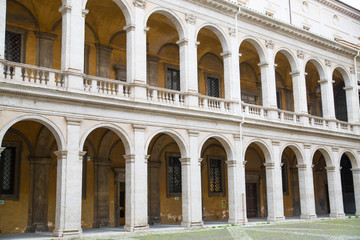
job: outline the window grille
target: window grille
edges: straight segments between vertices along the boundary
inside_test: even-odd
[[[22,35],[20,34],[7,31],[6,30],[5,45],[5,59],[14,62],[21,62],[21,53],[22,39]]]
[[[175,69],[169,68],[167,70],[167,88],[170,89],[180,91],[180,71]]]
[[[178,157],[169,157],[168,164],[168,179],[169,193],[180,193],[182,192],[181,177],[181,163]]]
[[[219,79],[215,78],[207,77],[207,88],[208,96],[215,97],[219,98],[220,96]]]
[[[222,160],[220,159],[210,159],[209,178],[209,180],[210,192],[214,193],[218,193],[223,191],[222,186]]]
[[[14,147],[8,147],[1,153],[0,162],[0,194],[14,194],[15,184],[15,158],[16,148]]]

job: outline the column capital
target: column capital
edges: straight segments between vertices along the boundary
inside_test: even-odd
[[[144,131],[146,127],[147,126],[143,125],[133,124],[132,126],[134,131]]]
[[[150,155],[145,155],[145,160],[144,158],[146,165],[148,162],[149,157],[150,159]]]
[[[131,24],[124,26],[123,29],[124,30],[128,33],[128,32],[135,31],[135,24]]]
[[[188,158],[181,158],[179,159],[181,163],[181,165],[190,165],[190,160],[192,159]]]
[[[31,164],[38,164],[49,165],[51,163],[52,159],[53,158],[47,157],[31,157],[27,160],[29,160]]]
[[[196,16],[191,13],[186,13],[185,15],[185,19],[188,24],[195,25],[196,23],[196,18],[197,20]]]
[[[245,159],[242,163],[243,163],[243,166],[245,166],[247,162]]]
[[[54,153],[57,157],[59,159],[65,159],[67,155],[68,151],[55,151]]]
[[[222,58],[227,58],[231,57],[231,52],[229,51],[224,52],[220,53],[220,56],[224,57]]]
[[[78,118],[67,117],[66,120],[68,125],[79,126],[80,126],[82,119]]]
[[[147,34],[147,33],[150,29],[150,27],[144,27],[144,33]]]
[[[347,86],[343,88],[345,91],[352,91],[353,89],[353,87],[351,86]]]
[[[356,169],[352,168],[351,170],[353,174],[360,174],[360,168],[354,168]]]
[[[234,134],[233,136],[235,141],[241,141],[241,137],[240,134]]]
[[[305,170],[307,168],[308,164],[299,164],[295,166],[300,170]]]
[[[236,167],[237,163],[237,161],[235,160],[228,160],[224,162],[229,166],[227,167]]]
[[[64,5],[62,6],[57,10],[63,15],[67,13],[70,13],[72,8],[70,5]]]
[[[326,167],[324,168],[328,171],[326,172],[334,172],[336,168],[335,166],[328,166],[330,167]]]
[[[279,146],[280,145],[280,141],[276,140],[272,140],[272,145],[275,146]]]
[[[147,2],[146,0],[134,0],[133,2],[134,6],[142,9],[145,9]]]
[[[127,155],[123,155],[123,156],[125,160],[126,165],[128,163],[135,163],[135,155],[134,154],[131,154]]]
[[[188,130],[188,135],[191,137],[198,137],[199,133],[198,131],[190,130]]]
[[[55,34],[48,33],[46,32],[36,31],[34,32],[36,37],[40,39],[44,39],[54,41],[57,37],[57,35]]]
[[[263,163],[263,165],[264,165],[266,169],[274,169],[275,167],[275,163]]]
[[[179,40],[175,43],[177,44],[181,47],[188,45],[189,40],[185,38]]]
[[[300,71],[293,71],[289,73],[292,77],[294,76],[295,77],[300,75]]]
[[[328,80],[326,79],[321,79],[319,80],[318,81],[318,82],[320,85],[328,83]]]
[[[310,149],[311,148],[311,144],[304,144],[304,148],[306,149]]]
[[[204,158],[199,158],[198,160],[199,166],[201,166],[203,159]]]
[[[264,68],[269,66],[269,63],[267,62],[261,62],[257,64],[260,68]]]
[[[83,9],[82,12],[82,16],[85,17],[89,12],[89,10],[87,9]]]
[[[338,152],[339,150],[339,148],[337,147],[332,147],[332,151],[334,152]]]
[[[0,153],[6,149],[6,147],[0,147]]]

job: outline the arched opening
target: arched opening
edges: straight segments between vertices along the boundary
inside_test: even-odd
[[[1,218],[0,219],[0,227],[2,234],[33,232],[44,232],[54,230],[55,224],[56,193],[57,171],[57,158],[54,152],[58,150],[58,146],[54,136],[49,128],[38,122],[26,120],[16,123],[8,129],[2,141],[1,146],[5,148],[1,153],[0,160],[0,199],[4,200],[5,204],[0,205]]]
[[[341,158],[340,164],[341,170],[341,180],[344,209],[344,213],[349,214],[355,214],[356,210],[355,202],[354,187],[352,168],[352,165],[350,160],[347,154],[343,154]]]
[[[321,92],[321,88],[319,83],[320,77],[319,73],[316,66],[310,61],[312,60],[308,61],[305,67],[306,77],[307,100],[308,106],[308,111],[310,115],[312,115],[322,117],[323,115],[322,105]]]
[[[170,89],[180,91],[181,89],[180,78],[179,47],[177,43],[179,39],[179,35],[175,26],[168,17],[160,13],[154,12],[149,18],[147,24],[149,28],[147,35],[147,83],[152,86]]]
[[[127,81],[126,76],[126,31],[123,29],[126,24],[126,20],[124,14],[117,4],[110,0],[104,1],[88,0],[86,7],[90,12],[86,15],[85,30],[84,63],[84,73],[88,75],[96,76],[123,81]]]
[[[267,205],[267,195],[266,170],[264,165],[265,161],[265,157],[264,153],[258,144],[254,143],[251,143],[246,150],[245,155],[245,159],[246,163],[245,168],[246,192],[246,212],[248,218],[265,218],[268,216]]]
[[[227,155],[225,150],[223,146],[217,139],[213,138],[209,138],[203,145],[201,151],[201,156],[202,160],[201,167],[201,178],[202,200],[202,215],[203,221],[223,221],[229,219],[228,192],[227,173],[227,167],[226,163],[227,159]]]
[[[292,76],[289,74],[293,71],[292,70],[290,63],[286,55],[281,51],[280,51],[276,54],[275,58],[276,70],[275,69],[276,89],[277,105],[278,109],[289,111],[294,111],[294,106],[293,87]]]
[[[167,134],[161,133],[154,136],[149,145],[148,150],[148,155],[150,155],[148,162],[148,220],[150,225],[159,224],[180,224],[182,220],[182,177],[181,154],[179,146],[173,138]]]
[[[114,131],[104,127],[94,129],[88,136],[84,143],[83,149],[86,153],[83,157],[82,206],[82,229],[92,228],[119,227],[125,225],[125,192],[126,188],[125,181],[125,161],[124,156],[126,152],[124,143]]]
[[[317,150],[314,155],[313,160],[314,167],[313,168],[313,172],[315,199],[315,204],[316,214],[319,216],[323,215],[327,215],[330,213],[330,209],[328,181],[327,172],[326,168],[327,166],[324,155],[320,152],[322,151]]]
[[[224,50],[223,49],[220,41],[216,34],[213,31],[206,27],[205,27],[200,30],[198,34],[197,39],[200,43],[197,48],[198,64],[198,78],[199,94],[205,95],[216,98],[225,98],[224,70],[224,66],[223,61],[221,54]]]
[[[334,98],[335,108],[335,113],[336,119],[340,120],[341,121],[348,121],[347,104],[346,93],[344,87],[345,87],[345,83],[343,75],[342,75],[338,69],[335,69],[333,73],[332,78],[334,82],[333,85]]]
[[[58,10],[62,5],[61,0],[57,0],[51,1],[41,0],[33,2],[25,1],[19,0],[21,1],[7,1],[6,12],[5,54],[5,59],[9,61],[50,68],[61,69],[61,14]]]
[[[283,152],[281,160],[282,166],[282,187],[284,206],[284,214],[286,217],[291,216],[300,216],[301,211],[300,204],[299,178],[298,170],[297,165],[298,165],[298,161],[294,151],[290,147],[286,147]]]
[[[258,65],[260,62],[260,58],[255,46],[246,40],[241,43],[240,48],[240,55],[241,53],[240,62],[240,73],[241,95],[241,100],[246,103],[257,105],[262,105],[262,94],[261,77],[261,73],[260,68]]]

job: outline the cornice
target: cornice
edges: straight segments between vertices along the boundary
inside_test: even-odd
[[[236,14],[238,10],[237,6],[236,8],[236,3],[231,1],[232,0],[187,0],[185,1],[191,2],[197,5],[200,5],[206,8],[209,8],[217,12],[224,14]]]
[[[360,11],[358,11],[355,9],[345,4],[338,1],[330,0],[316,0],[320,3],[324,5],[328,6],[333,9],[346,15],[352,17],[357,20],[360,20]]]

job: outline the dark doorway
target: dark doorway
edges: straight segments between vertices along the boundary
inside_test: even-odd
[[[342,192],[344,208],[344,212],[346,213],[353,214],[355,213],[355,205],[354,190],[353,177],[351,169],[352,167],[350,160],[346,154],[344,154],[341,159],[341,164],[340,162],[341,168],[341,174]]]
[[[246,200],[247,212],[247,216],[248,218],[257,217],[257,190],[256,183],[246,183]]]

